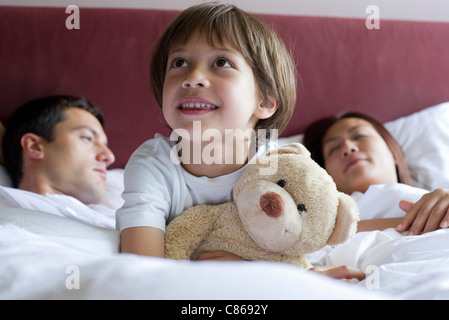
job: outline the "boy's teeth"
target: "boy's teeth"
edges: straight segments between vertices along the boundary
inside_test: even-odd
[[[214,105],[202,103],[186,103],[181,105],[182,108],[205,108],[214,109],[217,107]]]

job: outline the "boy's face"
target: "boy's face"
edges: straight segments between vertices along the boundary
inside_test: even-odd
[[[103,195],[105,191],[106,168],[114,161],[114,155],[107,146],[107,139],[102,127],[98,120],[91,114],[87,111],[77,108],[71,108],[65,111],[66,119],[58,123],[54,129],[54,140],[50,142],[43,141],[43,165],[39,177],[47,185],[47,192],[64,194],[73,196],[84,203],[89,204],[98,202]]]
[[[165,119],[172,129],[185,129],[190,138],[194,140],[193,121],[201,121],[201,133],[196,132],[196,136],[201,135],[208,129],[213,129],[224,137],[226,128],[231,135],[237,129],[252,131],[258,120],[271,116],[274,110],[265,107],[258,91],[253,72],[241,53],[231,47],[216,41],[214,45],[209,44],[205,35],[196,31],[189,40],[172,48],[169,54],[163,92],[163,104],[162,108]]]

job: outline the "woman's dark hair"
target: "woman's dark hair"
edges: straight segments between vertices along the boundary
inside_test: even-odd
[[[24,134],[29,133],[33,133],[45,139],[46,141],[51,142],[54,138],[53,134],[54,128],[57,123],[65,119],[65,111],[70,108],[80,108],[89,112],[97,118],[102,126],[104,125],[104,118],[100,109],[84,98],[65,95],[51,96],[45,97],[30,101],[16,109],[6,124],[6,129],[2,143],[2,148],[6,169],[12,180],[14,186],[17,187],[23,175],[22,168],[22,152],[21,139]]]
[[[311,156],[318,164],[324,168],[325,166],[323,151],[323,139],[326,133],[331,126],[340,120],[347,118],[357,118],[362,119],[370,123],[379,134],[383,138],[391,152],[396,162],[398,181],[405,184],[413,185],[409,170],[404,158],[402,151],[398,143],[390,133],[384,126],[384,125],[374,118],[366,114],[357,112],[347,112],[340,115],[323,118],[313,123],[306,129],[303,142],[306,148],[311,152]]]

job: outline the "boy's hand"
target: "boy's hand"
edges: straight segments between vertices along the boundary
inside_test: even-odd
[[[238,256],[228,252],[224,251],[214,251],[210,252],[204,252],[200,254],[196,260],[199,261],[211,260],[222,261],[244,261],[244,259]]]

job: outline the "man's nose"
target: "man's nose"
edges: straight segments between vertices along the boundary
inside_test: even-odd
[[[115,157],[114,153],[110,150],[108,146],[104,145],[103,145],[97,155],[97,160],[101,162],[105,163],[106,167],[107,167],[113,163],[115,162]]]

